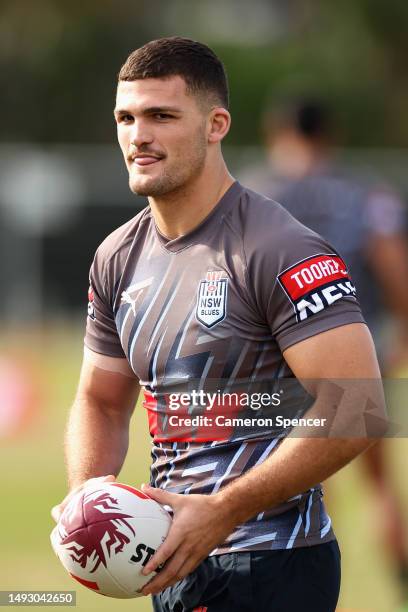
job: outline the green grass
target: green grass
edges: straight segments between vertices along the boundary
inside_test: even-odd
[[[2,466],[1,507],[1,545],[0,590],[77,590],[77,610],[130,610],[144,612],[151,610],[150,599],[114,601],[97,595],[74,583],[57,560],[49,543],[49,534],[54,524],[49,513],[51,506],[63,498],[66,489],[62,447],[63,431],[68,409],[74,394],[82,353],[82,330],[67,324],[62,327],[9,335],[2,340],[1,354],[21,355],[23,349],[28,360],[35,365],[43,395],[35,419],[27,429],[11,439],[3,440],[0,450],[0,462]],[[389,560],[383,551],[379,538],[373,493],[356,461],[331,480],[327,502],[342,549],[343,577],[340,609],[370,612],[391,612],[397,610],[398,595]],[[130,450],[119,480],[137,485],[147,480],[150,455],[150,439],[147,433],[147,419],[142,407],[138,406],[133,417]],[[407,440],[391,440],[388,442],[396,484],[401,492],[405,511],[408,510],[408,489],[406,485]]]

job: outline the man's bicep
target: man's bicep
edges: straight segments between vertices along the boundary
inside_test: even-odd
[[[77,400],[87,399],[98,403],[103,407],[128,411],[132,411],[137,400],[140,387],[138,381],[125,358],[113,357],[97,353],[85,346],[83,360],[78,388],[76,396]]]
[[[388,425],[383,387],[373,342],[368,328],[364,324],[356,323],[334,328],[311,337],[288,348],[284,353],[285,359],[299,381],[315,400],[307,416],[320,419],[321,427],[315,431],[306,428],[306,432],[296,432],[298,436],[318,433],[320,437],[375,439],[386,434]]]
[[[366,325],[362,323],[352,323],[330,329],[312,336],[287,348],[283,353],[285,359],[292,371],[298,379],[322,379],[359,378],[363,379],[374,378],[381,378],[374,346],[371,335]]]

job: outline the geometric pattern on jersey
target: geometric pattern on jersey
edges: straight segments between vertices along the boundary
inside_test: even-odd
[[[146,406],[151,427],[152,443],[151,485],[182,494],[199,493],[214,494],[240,475],[271,457],[282,442],[282,437],[269,432],[237,436],[227,440],[201,441],[161,441],[156,434],[155,421],[169,391],[188,389],[191,384],[205,390],[216,382],[224,391],[244,388],[249,392],[263,382],[271,386],[284,377],[294,377],[282,356],[286,348],[316,334],[341,325],[363,321],[355,295],[347,295],[303,321],[298,319],[291,302],[278,282],[278,275],[301,261],[319,254],[334,254],[334,249],[320,237],[298,223],[278,204],[248,190],[235,181],[207,218],[194,230],[185,236],[169,241],[159,234],[149,207],[108,237],[97,251],[90,275],[94,296],[95,319],[88,318],[85,342],[90,349],[113,356],[125,356],[146,392]],[[261,513],[237,528],[212,554],[219,554],[230,551],[288,548],[318,544],[334,539],[331,523],[323,505],[321,485],[317,485],[311,489]],[[196,316],[198,295],[208,296],[209,277],[228,287],[220,289],[224,311],[202,321]]]

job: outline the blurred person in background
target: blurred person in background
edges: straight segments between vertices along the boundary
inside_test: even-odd
[[[333,130],[330,108],[318,98],[306,97],[286,101],[266,110],[262,126],[268,161],[268,170],[249,171],[244,178],[246,184],[280,203],[299,221],[325,238],[348,263],[365,319],[373,335],[383,376],[397,376],[405,371],[408,363],[408,252],[405,234],[405,211],[399,195],[384,183],[353,176],[336,161],[331,141]],[[408,599],[408,562],[407,531],[398,499],[388,472],[383,439],[362,456],[366,471],[372,481],[377,497],[384,542],[390,553],[399,578],[404,599]],[[386,331],[389,318],[393,324],[392,342]]]

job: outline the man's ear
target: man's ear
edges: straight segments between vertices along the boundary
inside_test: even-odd
[[[231,122],[231,117],[229,112],[225,109],[221,107],[216,107],[211,110],[209,117],[208,142],[211,143],[216,143],[221,142],[228,132],[230,128]]]

